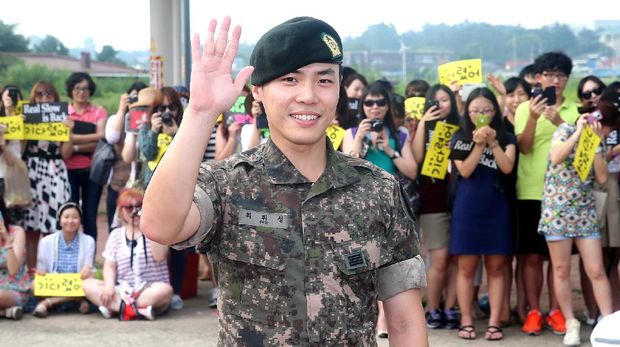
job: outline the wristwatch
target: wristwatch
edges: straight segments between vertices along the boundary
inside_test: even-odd
[[[399,158],[401,156],[399,152],[398,151],[394,151],[392,156],[389,158],[393,160],[396,158]]]

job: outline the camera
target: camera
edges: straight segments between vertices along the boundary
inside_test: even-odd
[[[439,102],[436,100],[428,100],[426,103],[426,110],[430,109],[431,107],[436,106],[437,110],[439,107]]]
[[[602,119],[602,115],[600,111],[598,110],[593,111],[595,112],[590,113],[587,117],[587,122],[588,124],[592,124]]]
[[[12,101],[13,105],[13,106],[17,106],[18,101],[19,97],[19,90],[15,88],[9,88],[8,90],[8,94]]]
[[[381,120],[377,119],[371,121],[371,131],[378,132],[382,132],[383,130],[383,123]]]
[[[137,102],[138,100],[138,96],[136,95],[129,95],[129,104],[133,104]]]
[[[538,95],[542,95],[542,98],[547,98],[546,103],[546,104],[550,106],[555,105],[556,101],[556,97],[555,93],[556,91],[554,86],[550,86],[544,89],[544,90],[538,85],[534,87],[533,87],[531,91],[531,98],[532,100],[538,96]]]
[[[174,123],[174,116],[169,112],[165,112],[161,115],[161,119],[164,125],[171,127]]]

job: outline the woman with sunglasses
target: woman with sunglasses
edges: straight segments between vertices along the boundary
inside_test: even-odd
[[[183,109],[181,101],[175,89],[171,87],[164,87],[161,89],[162,99],[161,104],[155,105],[154,112],[151,114],[149,123],[143,123],[140,127],[138,138],[139,151],[140,150],[147,162],[144,171],[144,188],[145,190],[159,161],[165,152],[171,140],[175,135],[178,130],[183,118]]]
[[[93,279],[88,279],[83,282],[83,288],[88,300],[97,305],[104,318],[110,318],[119,312],[122,298],[130,296],[134,297],[139,314],[146,319],[154,320],[156,316],[166,312],[172,300],[173,290],[170,284],[167,264],[168,246],[158,244],[147,239],[140,228],[140,213],[142,206],[143,196],[138,190],[128,189],[121,193],[118,200],[118,208],[117,212],[123,225],[111,232],[102,255],[105,259],[103,269],[103,280]]]
[[[81,204],[83,212],[83,224],[85,233],[97,240],[97,228],[96,217],[103,186],[90,180],[90,169],[92,161],[92,155],[99,140],[105,137],[105,125],[108,115],[104,107],[93,105],[90,99],[96,91],[96,85],[89,73],[75,72],[70,75],[66,81],[66,92],[71,101],[69,105],[69,117],[74,123],[72,129],[69,143],[72,149],[70,155],[65,161],[68,172],[69,181],[71,186],[71,201]]]
[[[580,110],[581,113],[586,113],[594,111],[597,107],[600,98],[606,87],[605,83],[598,77],[593,75],[589,75],[581,79],[578,84],[577,88],[577,92],[580,103],[581,103]]]
[[[31,205],[23,210],[22,222],[26,230],[27,262],[29,268],[34,268],[37,263],[38,244],[41,235],[47,235],[55,232],[58,219],[58,212],[60,205],[71,198],[71,194],[67,168],[63,159],[68,159],[72,151],[71,144],[67,142],[60,142],[41,140],[30,140],[26,142],[23,156],[25,159],[29,175],[33,200]],[[37,81],[32,88],[29,98],[29,103],[47,103],[60,101],[58,92],[51,81]],[[71,127],[72,121],[66,120],[65,124]]]
[[[94,239],[80,231],[82,211],[76,203],[68,202],[60,206],[58,214],[58,224],[60,231],[44,237],[39,244],[37,263],[37,274],[42,275],[49,273],[80,273],[80,278],[84,280],[92,277],[92,273],[96,247]],[[82,298],[66,297],[47,297],[40,301],[33,312],[34,317],[43,318],[47,317],[49,310],[56,306],[60,305],[62,311],[75,309],[79,301],[79,312],[87,313],[90,305]]]

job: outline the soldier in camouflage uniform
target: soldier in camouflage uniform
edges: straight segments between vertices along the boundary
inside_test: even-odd
[[[230,73],[241,29],[234,28],[231,43],[227,43],[230,19],[225,19],[218,38],[214,41],[215,21],[211,22],[202,57],[197,38],[193,42],[192,96],[179,132],[155,173],[145,197],[142,226],[149,237],[158,242],[207,250],[212,259],[220,288],[219,309],[220,321],[219,344],[225,346],[374,346],[378,299],[384,301],[391,345],[423,346],[428,344],[419,288],[426,284],[424,266],[419,254],[419,241],[413,217],[399,186],[392,176],[368,162],[335,152],[324,133],[334,117],[341,83],[342,44],[336,30],[315,18],[299,17],[286,22],[272,29],[259,40],[250,59],[251,67],[244,68],[233,83]],[[200,163],[211,130],[218,114],[232,105],[251,72],[254,98],[263,102],[269,119],[271,138],[267,143],[218,163]]]

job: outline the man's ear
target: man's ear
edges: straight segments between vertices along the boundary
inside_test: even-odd
[[[254,100],[262,102],[262,87],[253,85],[252,88],[252,93]]]

